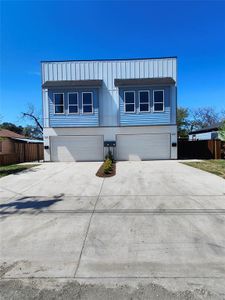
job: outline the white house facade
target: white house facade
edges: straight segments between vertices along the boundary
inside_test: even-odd
[[[177,94],[177,57],[171,57],[167,58],[130,59],[81,61],[42,61],[42,83],[44,138],[44,155],[45,161],[102,161],[109,148],[113,151],[116,160],[140,160],[163,159],[177,159],[177,135],[176,116]]]

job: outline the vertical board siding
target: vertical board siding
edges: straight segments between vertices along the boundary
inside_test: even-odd
[[[146,78],[171,77],[176,81],[176,65],[177,63],[176,58],[162,58],[160,59],[126,60],[98,61],[77,61],[55,62],[46,62],[42,63],[42,82],[53,80],[85,80],[92,79],[103,80],[103,84],[99,91],[99,103],[100,107],[99,112],[99,119],[98,121],[100,126],[118,126],[118,118],[120,105],[119,100],[119,88],[114,86],[114,79]],[[45,115],[43,119],[48,119],[50,116],[50,127],[61,122],[66,126],[72,126],[68,120],[67,116],[57,116],[57,118],[51,114],[49,116]],[[174,114],[174,109],[172,110],[168,107],[164,114],[159,118],[163,117],[161,123],[163,123],[169,114]],[[96,120],[89,121],[91,120],[87,116],[87,124],[93,121],[96,125]],[[169,116],[169,119],[174,120],[175,116]],[[143,118],[140,115],[140,124]],[[172,106],[175,102],[175,101],[171,102]],[[79,124],[83,124],[83,121]]]

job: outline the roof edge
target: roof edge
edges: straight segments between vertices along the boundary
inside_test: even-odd
[[[100,59],[83,59],[61,60],[41,60],[40,63],[46,63],[69,62],[83,62],[100,61],[124,61],[141,60],[160,59],[176,59],[179,57],[177,56],[164,56],[162,57],[152,57],[134,58],[118,58]]]

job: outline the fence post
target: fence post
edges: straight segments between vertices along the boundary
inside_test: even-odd
[[[37,157],[38,163],[40,161],[39,154],[39,144],[37,142],[36,146],[37,144]]]

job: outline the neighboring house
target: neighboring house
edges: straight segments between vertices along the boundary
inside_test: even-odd
[[[219,130],[222,123],[218,123],[211,126],[197,130],[191,131],[189,134],[189,141],[204,140],[210,140],[219,139]]]
[[[177,135],[176,116],[177,88],[176,84],[177,76],[177,57],[168,58],[126,59],[82,61],[42,61],[43,122],[44,126],[44,139],[45,151],[44,155],[45,161],[103,161],[110,145],[114,151],[115,159],[121,160],[177,159]]]
[[[16,140],[20,139],[24,139],[25,137],[22,135],[16,133],[12,131],[5,129],[0,129],[0,154],[10,154],[15,152],[15,146]]]

